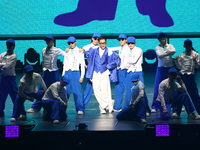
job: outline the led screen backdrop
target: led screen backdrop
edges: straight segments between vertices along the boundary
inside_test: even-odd
[[[31,1],[17,0],[0,0],[0,36],[9,35],[36,35],[45,34],[43,35],[52,34],[87,34],[91,35],[95,32],[98,32],[102,34],[110,34],[131,33],[135,34],[156,33],[161,31],[166,32],[178,33],[193,32],[200,32],[200,23],[199,19],[200,9],[199,10],[200,1],[194,0],[53,0],[49,1],[45,0],[35,0]],[[41,41],[18,41],[16,44],[16,53],[24,53],[30,46],[40,52],[45,45],[45,43]],[[154,40],[147,40],[143,41],[138,39],[137,45],[143,49],[143,51],[150,48],[154,48],[159,43]],[[61,41],[57,43],[57,47],[65,49],[67,46],[65,41]],[[111,40],[108,44],[108,46],[119,46],[118,40]],[[78,46],[81,47],[90,43],[90,40],[78,42]],[[0,52],[5,51],[5,41],[0,41]],[[177,48],[182,50],[182,44],[183,40],[181,39]],[[22,54],[18,58],[22,59]]]

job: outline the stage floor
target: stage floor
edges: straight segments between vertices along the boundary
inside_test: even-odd
[[[121,131],[128,130],[126,131],[135,130],[144,130],[145,125],[135,121],[118,121],[116,118],[117,113],[116,112],[104,114],[100,114],[98,108],[98,104],[93,94],[91,99],[83,115],[77,115],[77,112],[75,110],[75,106],[73,98],[73,94],[71,94],[68,104],[67,113],[68,117],[66,121],[63,121],[58,124],[53,124],[49,121],[43,121],[42,116],[43,108],[40,112],[34,113],[27,113],[27,121],[9,122],[12,114],[13,105],[9,95],[6,102],[5,117],[0,120],[0,125],[18,125],[25,124],[27,125],[32,124],[37,125],[33,129],[33,131],[72,131],[76,129],[75,126],[81,123],[88,125],[88,130],[99,131]],[[171,119],[168,121],[164,121],[159,119],[160,113],[158,112],[150,115],[150,117],[147,117],[147,124],[200,124],[200,120],[188,120],[186,112],[181,113],[181,119]],[[155,77],[155,73],[151,73],[147,72],[148,73],[144,73],[145,87],[146,92],[148,99],[150,108],[151,106],[153,97],[153,93]],[[115,99],[115,84],[113,83],[111,84],[112,92],[112,98]],[[30,108],[33,103],[27,100],[25,103],[25,108],[26,110]],[[199,72],[197,72],[196,76],[197,85],[199,88],[200,84],[198,77],[199,77]],[[19,84],[19,81],[22,76],[20,73],[17,77],[17,81]],[[84,84],[83,82],[82,87],[83,89]]]
[[[190,148],[192,143],[193,146],[198,146],[198,142],[200,139],[200,120],[188,120],[186,111],[181,113],[180,119],[171,119],[168,121],[160,120],[160,112],[154,113],[147,117],[147,124],[142,124],[136,121],[119,121],[115,118],[118,113],[114,112],[110,114],[100,114],[98,108],[98,104],[93,94],[91,99],[83,115],[77,115],[72,93],[68,102],[67,113],[68,117],[66,121],[62,121],[58,124],[54,124],[50,121],[43,121],[42,116],[43,108],[40,112],[34,113],[27,113],[27,120],[25,121],[10,122],[13,106],[10,96],[7,97],[5,112],[5,117],[0,119],[0,145],[6,146],[8,148],[12,149],[19,145],[23,149],[27,149],[27,147],[34,149],[42,148],[49,149],[66,148],[70,146],[74,148],[71,149],[105,149],[109,148],[118,149],[124,149],[124,147],[138,147],[146,149],[147,148],[157,148],[160,146],[168,149],[173,147],[184,148]],[[149,105],[151,107],[153,96],[155,73],[144,73],[145,87]],[[20,132],[19,138],[5,138],[5,126],[19,126]],[[168,136],[160,137],[156,137],[157,125],[168,125],[170,130]],[[87,128],[79,133],[77,126],[81,124],[86,124]],[[112,93],[112,98],[115,99],[115,84],[111,83]],[[25,101],[25,108],[26,110],[30,108],[33,102]],[[196,73],[196,82],[199,89],[200,87],[199,76],[199,72]],[[16,76],[18,84],[22,75],[22,73]],[[166,132],[162,128],[160,132]],[[84,86],[83,82],[82,89]]]

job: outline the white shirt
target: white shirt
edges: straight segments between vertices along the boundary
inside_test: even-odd
[[[169,103],[167,102],[172,102],[174,98],[174,94],[175,90],[176,89],[181,92],[186,92],[187,90],[183,81],[180,82],[180,83],[172,81],[174,82],[171,82],[168,77],[167,79],[163,80],[159,85],[159,89],[158,94],[157,101],[160,101],[161,102],[161,106],[166,110],[166,102]]]
[[[63,73],[64,76],[65,72],[66,71],[70,70],[75,71],[79,71],[79,65],[81,65],[81,78],[84,78],[85,72],[85,66],[84,55],[83,53],[79,53],[79,48],[77,47],[73,48],[75,49],[70,49],[68,53],[65,53],[64,58]]]
[[[42,99],[43,100],[48,100],[50,99],[57,100],[62,104],[66,104],[68,100],[67,97],[66,91],[66,87],[63,87],[63,89],[60,85],[60,82],[59,81],[52,84],[51,85],[46,91]]]
[[[43,64],[43,71],[46,71],[48,69],[50,71],[54,71],[58,70],[57,63],[57,57],[60,56],[64,56],[65,52],[62,50],[53,46],[52,46],[49,51],[47,51],[47,47],[46,47],[42,50]]]
[[[130,71],[134,73],[135,71],[137,72],[141,72],[142,70],[142,65],[143,53],[141,48],[135,46],[132,50],[131,49],[129,53],[128,64],[128,71],[126,72],[130,72]]]
[[[172,67],[172,54],[173,56],[176,51],[172,44],[165,43],[167,44],[164,46],[161,44],[160,44],[155,48],[158,59],[158,67]]]
[[[42,86],[45,92],[47,89],[47,88],[40,74],[34,72],[32,78],[28,78],[25,74],[20,80],[20,82],[18,92],[19,96],[23,97],[23,98],[27,99],[27,97],[24,93],[30,94],[31,93],[37,93],[38,89],[37,87],[37,83],[40,83]]]
[[[195,70],[196,67],[197,69],[200,65],[199,55],[196,51],[192,50],[191,49],[190,53],[183,52],[180,56],[179,54],[177,61],[176,59],[175,62],[177,66],[180,70],[180,73],[183,74],[194,74]],[[194,55],[197,58],[193,59]]]
[[[113,51],[119,51],[119,53],[118,53],[121,60],[121,63],[119,67],[118,65],[118,70],[120,67],[123,71],[123,69],[128,69],[129,66],[128,61],[129,56],[130,52],[130,49],[127,44],[123,47],[121,46],[119,47],[107,48]]]
[[[1,62],[0,65],[0,70],[1,70],[3,75],[6,76],[16,76],[15,70],[15,66],[17,61],[17,57],[15,53],[13,51],[13,54],[9,55],[8,56],[7,52],[5,52],[1,54],[0,57]]]

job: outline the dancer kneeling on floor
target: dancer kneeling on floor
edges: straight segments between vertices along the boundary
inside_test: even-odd
[[[42,97],[43,97],[44,93],[47,89],[45,84],[40,74],[34,72],[34,70],[32,66],[30,65],[26,65],[24,69],[25,69],[26,73],[20,80],[19,88],[18,90],[18,94],[14,103],[13,114],[11,120],[13,122],[17,120],[17,119],[22,120],[26,120],[26,112],[24,108],[24,103],[26,99],[27,99],[33,102],[35,98],[37,102],[38,101],[41,101]],[[40,83],[43,88],[43,90],[38,90],[37,85],[37,83]]]
[[[157,101],[161,103],[161,109],[160,107],[161,115],[161,119],[167,120],[171,118],[179,118],[181,113],[182,105],[184,105],[186,109],[186,111],[188,115],[188,119],[200,119],[200,116],[198,116],[194,113],[195,109],[187,93],[186,94],[187,90],[184,83],[181,78],[182,77],[177,76],[177,71],[175,68],[171,68],[168,72],[168,78],[162,81],[159,85],[159,89],[158,94]],[[171,116],[171,108],[173,108],[173,113]],[[175,81],[176,79],[177,81],[177,82]]]
[[[144,85],[140,80],[139,75],[136,73],[134,73],[131,78],[132,83],[133,81],[133,86],[131,90],[132,92],[132,96],[131,101],[129,106],[124,108],[117,116],[117,119],[120,120],[140,120],[142,124],[143,123],[146,123],[146,103],[144,95]]]
[[[67,100],[66,87],[65,87],[69,82],[69,76],[65,75],[61,78],[60,83],[59,81],[52,84],[47,90],[44,95],[42,99],[42,107],[44,108],[43,115],[43,120],[53,120],[53,123],[59,123],[59,120],[64,120],[68,117],[67,116],[66,112],[68,99]]]

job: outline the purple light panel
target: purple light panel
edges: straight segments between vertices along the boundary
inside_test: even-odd
[[[5,126],[5,137],[19,137],[19,126]]]
[[[170,136],[170,134],[169,125],[156,125],[156,136]]]

